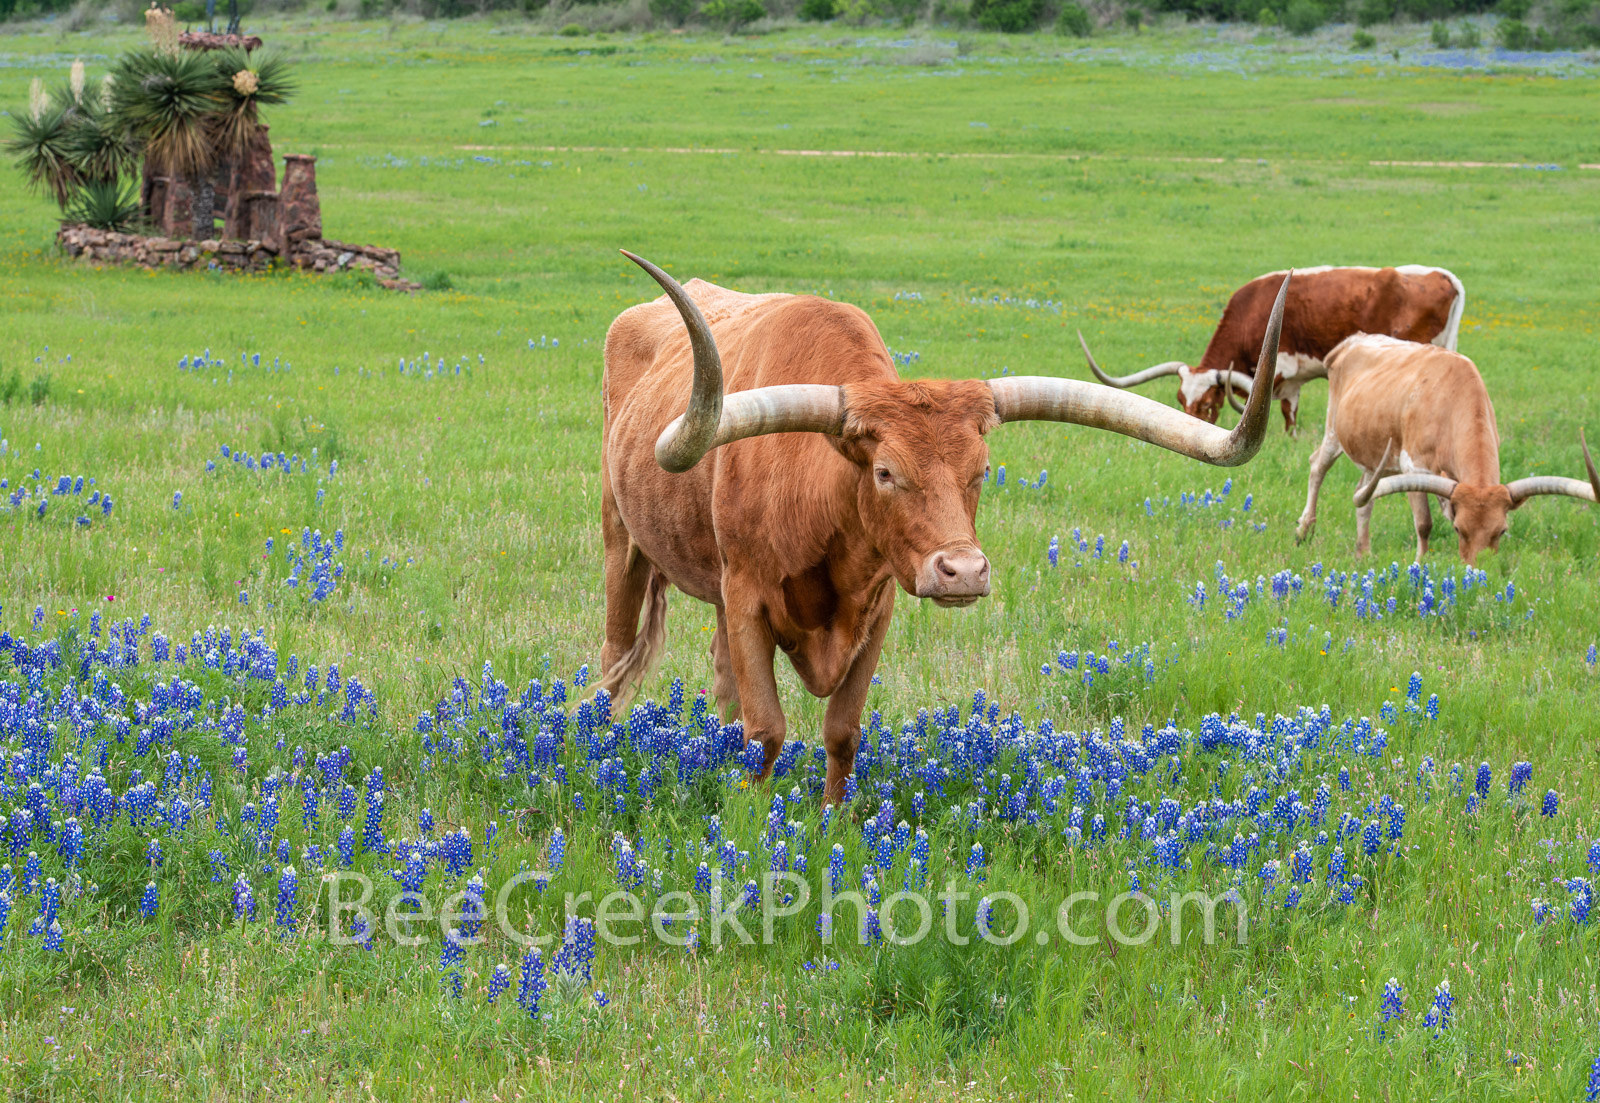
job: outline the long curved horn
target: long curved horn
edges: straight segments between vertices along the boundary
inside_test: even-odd
[[[657,440],[655,452],[660,467],[675,474],[691,469],[709,450],[732,441],[762,434],[785,432],[842,432],[844,404],[841,391],[837,386],[807,384],[766,387],[724,395],[722,366],[713,335],[702,313],[675,279],[650,262],[623,249],[622,253],[646,271],[663,289],[685,323],[693,352],[694,367],[691,394],[686,412],[671,422]]]
[[[1365,488],[1365,502],[1358,497],[1356,504],[1360,506],[1371,500],[1397,493],[1421,491],[1434,494],[1447,500],[1452,496],[1457,485],[1456,481],[1443,476],[1417,472],[1390,476],[1376,481],[1374,485]]]
[[[1245,406],[1238,401],[1236,392],[1242,391],[1248,398],[1253,392],[1253,378],[1230,367],[1227,371],[1216,371],[1216,384],[1224,387],[1229,403],[1237,412],[1244,413]]]
[[[688,332],[693,354],[693,381],[687,409],[658,439],[656,449],[657,462],[665,469],[674,473],[688,470],[711,448],[721,420],[723,403],[723,376],[720,357],[708,324],[698,307],[676,281],[656,265],[623,249],[623,254],[647,272],[662,288],[681,316]]]
[[[1113,377],[1104,372],[1094,359],[1080,330],[1077,335],[1091,371],[1101,383],[1121,389],[1125,389],[1138,386],[1155,379],[1177,374],[1187,365],[1180,361],[1165,362],[1122,377]]]
[[[1588,477],[1588,481],[1559,477],[1544,476],[1519,479],[1507,485],[1515,508],[1534,495],[1551,494],[1568,496],[1591,502],[1600,501],[1600,475],[1587,447],[1581,427],[1579,435]]]
[[[1266,435],[1271,387],[1255,388],[1242,418],[1231,433],[1155,401],[1081,381],[1052,377],[1004,377],[988,380],[1000,421],[1041,420],[1087,425],[1118,432],[1218,466],[1236,466],[1247,462],[1259,449]],[[1289,278],[1284,278],[1263,339],[1260,363],[1275,363]]]

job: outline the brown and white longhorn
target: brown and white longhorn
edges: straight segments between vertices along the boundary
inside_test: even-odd
[[[1406,492],[1412,507],[1419,559],[1426,554],[1432,521],[1428,495],[1438,496],[1458,536],[1460,555],[1471,566],[1485,548],[1495,550],[1508,528],[1510,512],[1537,495],[1562,495],[1593,503],[1600,499],[1600,479],[1580,428],[1578,433],[1588,481],[1543,475],[1501,484],[1498,434],[1494,410],[1479,371],[1470,359],[1436,346],[1364,334],[1344,339],[1327,359],[1330,391],[1324,439],[1311,458],[1307,502],[1297,527],[1297,540],[1305,540],[1314,528],[1318,493],[1328,470],[1343,452],[1364,471],[1356,496],[1358,553],[1365,554],[1370,548],[1370,516],[1376,498]]]
[[[1298,269],[1285,310],[1280,348],[1272,366],[1274,397],[1280,402],[1287,431],[1296,430],[1300,389],[1307,380],[1326,377],[1325,358],[1335,345],[1355,332],[1380,333],[1455,350],[1464,301],[1464,288],[1456,276],[1444,268],[1410,265],[1389,268],[1333,267]],[[1127,388],[1172,375],[1179,377],[1179,404],[1190,414],[1215,424],[1225,397],[1239,409],[1234,393],[1250,394],[1262,368],[1256,354],[1283,272],[1257,277],[1233,293],[1198,366],[1172,360],[1123,377],[1111,377],[1100,369],[1079,332],[1080,343],[1094,375],[1108,385]]]

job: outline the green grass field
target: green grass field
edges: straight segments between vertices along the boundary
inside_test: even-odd
[[[407,275],[444,288],[404,297],[344,277],[184,275],[78,266],[53,254],[54,208],[0,172],[0,374],[49,391],[0,408],[0,626],[32,648],[58,639],[69,661],[30,680],[1,650],[0,731],[13,760],[33,746],[15,712],[33,691],[57,700],[92,627],[146,614],[174,642],[224,625],[369,688],[377,714],[341,719],[322,702],[261,718],[271,680],[152,660],[103,674],[138,702],[177,674],[203,689],[212,721],[243,703],[245,770],[204,723],[152,751],[55,711],[50,762],[97,760],[116,792],[193,754],[163,807],[208,770],[216,792],[188,831],[117,822],[70,872],[41,834],[6,856],[20,880],[28,849],[68,885],[60,952],[27,931],[41,897],[19,894],[0,934],[0,1080],[11,1099],[977,1098],[1584,1098],[1600,1046],[1599,933],[1564,882],[1600,874],[1596,665],[1600,513],[1570,500],[1536,499],[1445,615],[1417,616],[1408,510],[1380,503],[1369,560],[1356,561],[1349,463],[1329,475],[1313,540],[1292,540],[1327,391],[1308,387],[1298,440],[1277,429],[1248,467],[1223,473],[1121,438],[1042,423],[998,428],[977,529],[996,570],[993,595],[968,611],[943,611],[902,596],[869,706],[896,732],[922,708],[968,707],[978,688],[1032,730],[1199,729],[1205,715],[1370,717],[1388,739],[1286,752],[1186,744],[1179,778],[1129,780],[1140,800],[1243,800],[1252,788],[1333,795],[1325,831],[1405,805],[1403,834],[1369,854],[1347,837],[1352,900],[1341,904],[1317,825],[1276,826],[1241,870],[1217,861],[1248,816],[1163,867],[1100,779],[1089,802],[1110,827],[1099,846],[1062,836],[1072,799],[1038,825],[965,810],[998,776],[968,777],[913,815],[911,783],[893,788],[894,815],[930,832],[929,882],[962,881],[973,841],[987,850],[986,892],[1012,891],[1043,916],[1073,890],[1239,891],[1250,914],[1249,939],[1146,944],[822,945],[808,916],[781,924],[771,946],[600,946],[590,985],[553,985],[538,1021],[485,994],[493,968],[522,952],[498,933],[467,950],[459,1001],[441,983],[439,927],[425,945],[329,946],[303,849],[330,854],[340,825],[331,804],[307,827],[291,794],[277,826],[302,873],[290,938],[273,923],[279,861],[243,850],[268,775],[307,779],[316,756],[348,745],[354,785],[382,767],[389,837],[417,837],[419,811],[472,832],[491,881],[544,865],[557,826],[568,852],[548,891],[516,896],[518,922],[560,931],[561,895],[617,888],[613,831],[622,831],[668,888],[690,888],[712,812],[743,849],[738,881],[767,869],[762,830],[772,792],[788,792],[817,887],[836,841],[858,886],[877,786],[825,826],[815,797],[709,774],[613,805],[575,751],[567,784],[502,777],[467,718],[458,755],[419,735],[416,718],[489,664],[515,695],[598,661],[603,613],[599,505],[600,343],[616,312],[655,293],[617,248],[741,290],[823,293],[868,309],[907,375],[1086,374],[1073,331],[1114,371],[1199,353],[1228,293],[1255,274],[1292,265],[1426,263],[1451,267],[1468,288],[1461,340],[1497,403],[1504,475],[1581,474],[1576,430],[1600,434],[1594,244],[1600,225],[1600,68],[1462,70],[1188,28],[1076,43],[816,28],[757,38],[550,38],[515,24],[285,23],[263,32],[298,58],[299,98],[268,115],[277,152],[315,152],[327,235],[400,248]],[[133,36],[10,29],[0,44],[0,106],[21,110],[32,76],[58,81],[75,55],[98,73]],[[667,658],[648,696],[709,688],[710,608],[673,595]],[[341,576],[324,602],[283,584],[303,528],[342,533]],[[116,509],[76,526],[80,497],[8,509],[6,493],[88,476]],[[822,708],[779,666],[791,737],[815,744]],[[1053,664],[1061,651],[1137,656],[1087,684]],[[222,449],[304,456],[306,472],[252,471]],[[1317,864],[1298,906],[1285,906],[1292,852],[1304,840]],[[1449,526],[1436,516],[1432,577],[1462,575]],[[1396,564],[1374,588],[1384,617],[1358,615],[1359,575]],[[230,884],[251,870],[258,920],[236,921]],[[361,847],[353,865],[385,886],[400,861]],[[1411,672],[1440,700],[1436,721],[1405,708]],[[1228,617],[1217,568],[1261,592]],[[1422,1022],[1442,978],[1456,1000],[1446,1030]],[[0,797],[14,828],[30,775],[17,764]],[[1391,976],[1403,986],[1405,1014],[1384,1023],[1379,992]],[[1280,603],[1265,579],[1298,572],[1305,589]],[[1466,809],[1478,762],[1491,763],[1490,794]],[[1327,570],[1351,572],[1336,609],[1323,597]],[[462,877],[429,867],[429,891],[460,889]],[[1526,760],[1533,780],[1508,797],[1511,764]],[[160,882],[154,915],[138,911],[146,881]],[[1284,858],[1277,885],[1257,873],[1268,855]],[[219,847],[231,865],[215,884],[207,853]],[[1378,162],[1496,162],[1488,168]]]

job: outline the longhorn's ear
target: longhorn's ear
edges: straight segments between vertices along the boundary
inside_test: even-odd
[[[849,427],[847,422],[846,435],[825,437],[831,445],[842,457],[859,466],[868,466],[872,461],[877,442],[873,437],[849,433]]]

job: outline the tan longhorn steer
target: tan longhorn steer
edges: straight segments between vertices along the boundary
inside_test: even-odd
[[[1327,357],[1330,390],[1324,439],[1311,457],[1307,502],[1297,527],[1297,540],[1304,541],[1314,528],[1318,493],[1328,470],[1343,452],[1364,471],[1357,495],[1357,552],[1364,555],[1370,548],[1370,518],[1375,498],[1402,492],[1408,494],[1414,518],[1418,559],[1426,554],[1432,521],[1428,495],[1437,495],[1458,536],[1461,557],[1472,566],[1485,548],[1495,550],[1508,527],[1509,513],[1535,495],[1556,494],[1593,502],[1600,498],[1600,479],[1580,428],[1579,437],[1589,481],[1557,477],[1532,477],[1501,484],[1498,431],[1493,407],[1478,369],[1470,359],[1440,347],[1362,333],[1343,340]]]
[[[740,294],[696,279],[683,288],[660,268],[633,256],[667,294],[619,314],[605,340],[602,520],[605,555],[606,631],[599,683],[621,707],[664,648],[669,584],[716,608],[712,650],[715,694],[729,714],[743,717],[746,739],[763,745],[768,776],[787,734],[773,669],[776,651],[786,654],[808,692],[828,700],[821,734],[827,757],[826,802],[840,801],[856,755],[862,709],[892,615],[896,588],[948,607],[972,604],[990,592],[990,569],[975,532],[975,516],[988,461],[985,433],[1008,421],[1041,420],[1083,425],[1132,436],[1208,463],[1232,467],[1252,458],[1266,433],[1269,395],[1255,395],[1232,433],[1200,422],[1164,405],[1097,384],[1054,377],[902,381],[872,320],[856,307],[812,296]],[[1260,353],[1269,363],[1276,355],[1286,277]]]

